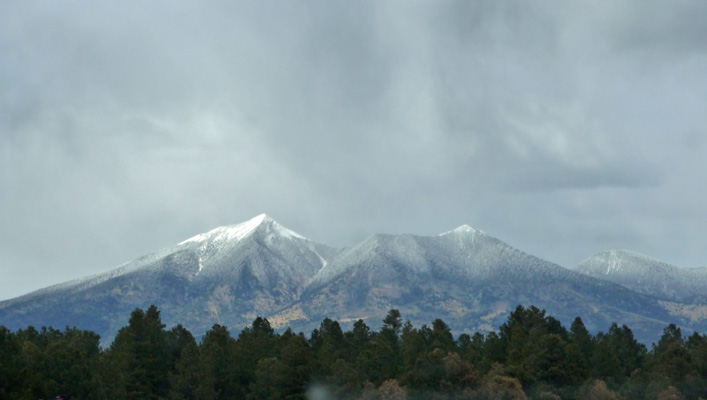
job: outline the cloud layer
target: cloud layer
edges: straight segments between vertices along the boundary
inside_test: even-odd
[[[218,4],[159,2],[107,5],[84,1],[30,3],[11,0],[0,5],[0,239],[0,298],[9,298],[46,285],[100,271],[220,225],[234,224],[264,212],[308,238],[343,247],[376,232],[434,234],[468,223],[529,252],[567,266],[608,248],[628,248],[683,266],[706,266],[704,247],[707,129],[707,24],[707,5],[702,2],[523,3],[450,1],[444,2],[261,2]]]

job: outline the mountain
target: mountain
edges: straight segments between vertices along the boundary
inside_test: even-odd
[[[616,283],[632,290],[668,300],[692,303],[702,303],[707,304],[707,268],[681,268],[641,254],[624,250],[612,250],[597,254],[581,262],[574,270],[584,274]]]
[[[257,315],[267,315],[295,301],[313,276],[337,250],[311,241],[282,226],[266,215],[260,215],[242,224],[217,228],[186,240],[175,246],[150,254],[105,273],[53,286],[13,299],[0,302],[0,324],[13,328],[48,325],[58,326],[73,325],[93,330],[110,340],[118,329],[126,324],[130,313],[136,307],[159,306],[167,324],[181,323],[197,334],[206,331],[215,323],[238,327],[248,325]]]
[[[336,249],[311,241],[284,227],[264,214],[240,224],[217,228],[103,273],[50,287],[0,303],[0,324],[15,329],[30,325],[63,327],[67,325],[97,331],[108,344],[119,328],[126,325],[131,311],[137,307],[158,306],[167,325],[181,324],[198,336],[204,333],[215,323],[227,326],[236,331],[251,323],[256,316],[266,316],[277,329],[290,326],[297,331],[311,332],[325,316],[347,324],[361,318],[376,330],[389,309],[397,308],[418,327],[441,317],[457,333],[497,329],[518,304],[542,308],[568,326],[576,316],[581,316],[590,331],[607,330],[613,321],[632,327],[637,338],[647,343],[657,340],[665,326],[672,322],[688,329],[707,329],[707,312],[684,299],[660,296],[565,268],[525,253],[483,232],[464,225],[454,230],[432,237],[409,235],[375,235],[350,248]]]
[[[681,318],[698,329],[704,330],[707,317],[707,267],[695,268],[681,268],[638,253],[622,250],[613,250],[597,254],[585,260],[574,269],[584,274],[618,284],[631,290],[658,298],[660,303],[676,319]]]
[[[666,324],[676,318],[655,298],[629,290],[616,284],[600,280],[575,272],[520,251],[491,236],[465,225],[454,230],[434,237],[423,237],[411,235],[376,235],[353,247],[340,252],[314,276],[298,301],[279,314],[299,315],[312,321],[318,321],[327,316],[345,321],[352,321],[362,318],[378,323],[390,308],[399,308],[403,315],[418,326],[441,316],[457,333],[463,331],[489,331],[497,328],[518,304],[539,306],[569,326],[576,316],[581,316],[589,330],[606,330],[614,320],[629,325],[643,341],[655,340]],[[296,326],[298,321],[288,321]]]

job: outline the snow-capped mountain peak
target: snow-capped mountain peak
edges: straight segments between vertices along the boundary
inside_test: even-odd
[[[185,273],[202,278],[206,276],[240,273],[244,268],[261,283],[273,284],[275,277],[279,280],[299,282],[312,276],[323,265],[332,253],[331,249],[313,242],[280,224],[266,214],[261,214],[240,224],[220,227],[195,236],[180,243],[174,250],[191,254],[194,260],[184,264]],[[277,260],[269,259],[274,256]]]
[[[191,243],[200,243],[208,241],[216,243],[229,242],[237,242],[249,236],[257,230],[262,230],[274,235],[286,238],[294,237],[301,239],[305,239],[304,237],[278,223],[266,214],[261,214],[251,219],[236,225],[224,226],[216,228],[208,232],[197,235],[178,244],[181,245]]]
[[[482,231],[474,228],[466,224],[464,224],[452,230],[440,234],[437,236],[443,236],[453,234],[486,234]]]

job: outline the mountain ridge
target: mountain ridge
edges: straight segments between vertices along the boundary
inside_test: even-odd
[[[349,320],[355,320],[357,316],[376,315],[382,318],[381,308],[400,308],[408,318],[419,324],[431,321],[440,308],[449,311],[447,317],[458,330],[488,329],[503,324],[502,315],[517,305],[538,305],[570,324],[575,316],[589,317],[587,325],[595,329],[611,323],[610,319],[637,321],[660,331],[655,315],[669,320],[668,313],[658,301],[610,282],[598,280],[541,259],[514,248],[502,241],[478,231],[464,228],[454,230],[432,237],[409,235],[375,235],[342,254],[342,259],[334,259],[329,269],[339,268],[335,273],[324,274],[322,269],[313,279],[313,283],[306,288],[297,304],[293,305],[300,315],[322,316],[332,312]],[[641,318],[633,317],[633,312],[614,307],[618,301],[640,310]],[[596,306],[595,296],[601,297],[607,318],[586,305]],[[552,296],[565,297],[561,306]],[[471,315],[476,322],[463,321]],[[615,293],[619,293],[622,300],[616,301]]]
[[[418,325],[441,317],[457,332],[476,330],[485,331],[496,329],[517,305],[534,305],[546,309],[565,323],[580,315],[590,330],[606,329],[614,321],[630,325],[644,341],[653,340],[670,321],[687,328],[707,329],[707,311],[704,316],[677,299],[659,298],[633,290],[623,285],[563,267],[519,250],[492,236],[466,225],[432,236],[376,234],[353,246],[339,249],[312,241],[283,226],[264,213],[239,224],[218,227],[105,272],[51,286],[19,297],[0,302],[0,323],[15,328],[31,325],[78,326],[95,330],[106,339],[110,339],[135,307],[159,306],[168,324],[181,323],[194,332],[205,332],[214,322],[238,330],[258,316],[270,317],[277,326],[308,331],[325,316],[351,322],[359,318],[382,319],[390,308],[397,308]]]

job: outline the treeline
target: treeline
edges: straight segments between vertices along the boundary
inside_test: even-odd
[[[137,309],[131,314],[128,326],[122,328],[109,348],[101,349],[96,333],[70,328],[63,330],[30,327],[14,332],[0,326],[0,400],[47,399],[60,394],[71,400],[96,399],[201,399],[502,399],[661,399],[696,399],[707,396],[707,336],[695,333],[686,338],[675,324],[666,327],[660,341],[649,350],[637,341],[628,327],[613,324],[606,333],[590,334],[577,317],[568,331],[557,319],[534,307],[517,307],[496,333],[453,336],[447,324],[440,319],[418,328],[403,320],[398,310],[390,310],[379,331],[374,331],[362,320],[357,321],[351,330],[344,332],[338,322],[325,318],[309,337],[289,330],[276,334],[267,319],[259,318],[233,338],[225,326],[214,325],[198,344],[190,332],[180,325],[166,331],[157,308],[152,306],[146,310]]]

